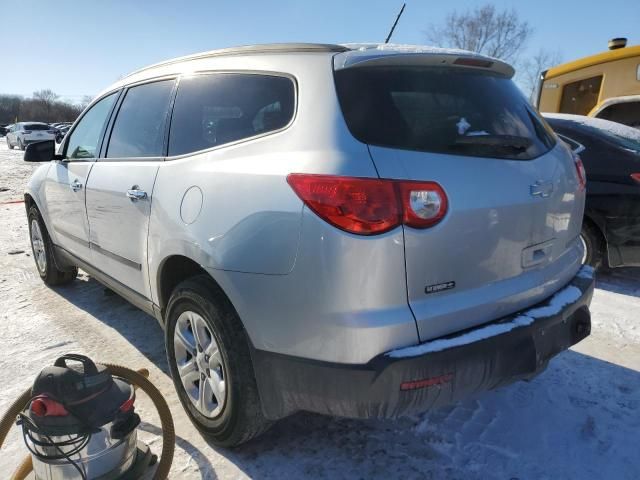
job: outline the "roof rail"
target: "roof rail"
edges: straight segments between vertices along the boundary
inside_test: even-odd
[[[165,66],[190,60],[194,60],[212,57],[257,54],[284,53],[299,53],[334,52],[336,53],[348,51],[349,48],[341,45],[333,44],[299,43],[281,43],[277,44],[249,45],[213,50],[175,58],[139,69],[127,74],[124,79],[138,73],[158,67]]]

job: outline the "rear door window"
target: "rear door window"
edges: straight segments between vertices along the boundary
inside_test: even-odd
[[[273,75],[253,74],[221,73],[217,74],[198,75],[181,79],[175,101],[171,123],[169,145],[169,155],[179,155],[206,149],[278,130],[287,126],[293,117],[295,105],[295,89],[293,81],[286,77]]]
[[[139,85],[129,89],[118,111],[111,134],[106,155],[109,158],[147,157],[159,157],[164,155],[164,147],[165,133],[171,97],[175,82],[173,79]]]
[[[354,67],[335,72],[336,87],[342,111],[351,133],[362,142],[372,145],[427,152],[524,160],[534,158],[548,151],[556,143],[551,130],[533,109],[510,79],[494,74],[468,69],[433,67]]]

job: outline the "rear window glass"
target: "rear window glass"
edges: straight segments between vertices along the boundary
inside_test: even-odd
[[[203,75],[183,78],[179,85],[174,107],[170,130],[169,155],[180,155],[225,144],[283,128],[290,122],[293,116],[295,103],[294,83],[291,79],[280,76],[224,73]]]
[[[23,130],[47,130],[51,129],[51,127],[47,125],[43,124],[25,124],[23,128],[25,129]]]
[[[546,124],[530,106],[520,91],[511,80],[494,74],[462,69],[434,67],[355,67],[335,72],[336,86],[342,110],[351,133],[362,142],[374,145],[427,152],[524,160],[534,158],[548,151],[555,144],[554,135]]]

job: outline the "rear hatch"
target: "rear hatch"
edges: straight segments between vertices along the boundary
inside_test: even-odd
[[[351,134],[369,146],[371,157],[381,178],[438,182],[448,197],[448,211],[443,220],[432,228],[418,229],[404,226],[405,253],[408,302],[415,316],[421,341],[442,336],[487,322],[535,304],[565,285],[579,269],[582,248],[578,240],[585,198],[571,153],[555,136],[509,78],[513,72],[507,65],[493,60],[450,53],[390,54],[346,52],[335,57],[335,79],[340,104]]]

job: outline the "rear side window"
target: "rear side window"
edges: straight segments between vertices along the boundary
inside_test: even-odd
[[[593,108],[597,104],[602,82],[602,75],[566,84],[563,89],[560,108],[559,112],[564,113],[582,115],[587,115]]]
[[[165,130],[172,91],[174,86],[174,80],[165,80],[136,86],[129,89],[119,109],[111,134],[106,157],[111,158],[142,157],[158,157],[164,155],[164,146]]]
[[[176,97],[170,128],[169,155],[179,155],[206,149],[277,130],[286,126],[293,118],[295,102],[295,88],[292,79],[279,76],[254,74],[221,73],[186,77],[181,80]]]
[[[433,67],[355,67],[335,72],[335,77],[338,96],[345,119],[352,134],[363,143],[401,149],[450,154],[524,160],[534,158],[548,151],[555,143],[554,137],[546,123],[531,108],[522,94],[509,78],[468,69]]]

